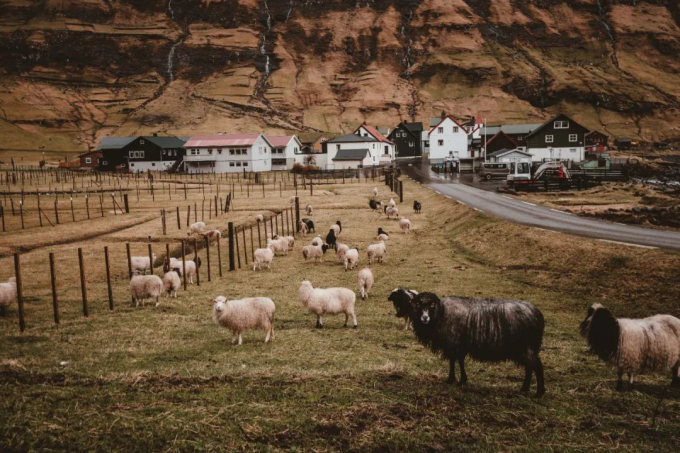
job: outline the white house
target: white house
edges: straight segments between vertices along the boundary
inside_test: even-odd
[[[395,161],[396,153],[395,144],[387,138],[374,127],[364,123],[356,129],[354,133],[362,137],[371,137],[378,142],[379,160],[379,164],[383,165],[387,165]]]
[[[246,171],[251,172],[272,171],[272,160],[271,145],[263,134],[211,134],[191,137],[183,146],[186,150],[185,163],[188,172],[207,173],[232,173]]]
[[[550,160],[582,162],[585,158],[585,137],[590,131],[586,128],[564,114],[559,114],[536,129],[526,136],[527,152],[531,154],[534,161],[540,162]]]
[[[532,155],[526,152],[516,149],[502,149],[488,154],[487,158],[489,162],[507,163],[516,162],[532,162]]]
[[[267,135],[266,138],[272,147],[272,170],[291,170],[296,160],[296,155],[298,155],[302,149],[302,145],[298,138],[294,135]]]
[[[372,126],[362,124],[354,133],[345,135],[328,141],[326,144],[327,148],[327,169],[337,169],[358,168],[383,165],[387,165],[393,162],[395,158],[395,144],[386,138]]]
[[[461,160],[471,158],[468,148],[468,132],[466,128],[450,116],[447,116],[429,130],[429,136],[430,160],[436,162],[440,162],[448,158]]]

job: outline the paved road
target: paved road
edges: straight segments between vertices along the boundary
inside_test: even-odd
[[[585,218],[516,199],[512,197],[462,184],[455,179],[451,179],[431,172],[427,162],[402,163],[402,172],[406,175],[439,193],[488,214],[525,225],[608,241],[640,246],[680,251],[680,232],[666,231]]]

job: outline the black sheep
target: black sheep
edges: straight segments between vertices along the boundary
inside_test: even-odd
[[[313,232],[315,233],[314,223],[311,219],[305,218],[304,217],[301,221],[305,223],[307,226],[309,232]]]
[[[408,330],[411,325],[413,314],[413,301],[418,292],[414,290],[397,288],[393,290],[388,298],[388,300],[392,302],[396,311],[396,318],[404,318],[405,321],[404,330]],[[379,228],[379,233],[383,229]]]
[[[337,240],[334,229],[330,229],[326,237],[326,241],[325,241],[329,248],[334,248],[332,249],[337,250],[336,240]]]
[[[338,234],[342,232],[342,225],[340,220],[336,221],[336,223],[337,224],[339,228],[339,232]]]
[[[369,205],[371,209],[375,211],[378,210],[382,209],[382,204],[380,201],[370,200],[369,201]]]
[[[544,330],[544,319],[542,313],[527,301],[468,298],[450,296],[440,300],[434,293],[421,293],[414,298],[413,328],[418,340],[433,352],[438,353],[450,361],[449,383],[456,383],[455,362],[459,363],[461,375],[461,385],[467,381],[464,365],[465,356],[470,355],[473,359],[490,362],[511,361],[525,367],[525,378],[520,391],[526,392],[530,389],[532,373],[536,373],[537,385],[536,396],[541,397],[545,392],[543,366],[539,356]]]
[[[421,203],[416,200],[415,202],[414,200],[413,208],[415,212],[416,213],[420,213],[422,208],[422,207]]]
[[[378,230],[378,234],[376,235],[380,236],[382,234],[387,235],[385,236],[389,236],[390,235],[381,228],[383,227],[379,227]]]

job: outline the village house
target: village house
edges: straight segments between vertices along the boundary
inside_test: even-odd
[[[211,135],[202,135],[191,137],[184,146],[186,150],[185,164],[187,173],[232,173],[245,171],[250,172],[272,171],[272,146],[263,134],[213,134]]]
[[[300,154],[302,149],[302,145],[298,138],[294,135],[265,135],[267,141],[271,144],[272,150],[272,170],[288,170],[292,169],[296,159],[296,155]]]
[[[99,163],[100,159],[103,155],[102,151],[93,150],[81,154],[78,156],[79,160],[79,168],[84,169],[94,169],[98,168]]]
[[[527,151],[532,155],[533,161],[560,160],[565,161],[582,162],[585,158],[585,135],[590,131],[564,114],[559,114],[542,125],[526,136]]]
[[[102,139],[97,149],[103,154],[99,161],[98,169],[102,171],[125,171],[135,173],[151,170],[165,170],[178,167],[182,164],[184,155],[184,147],[185,139],[172,136],[159,136],[155,135],[150,136],[128,137],[107,137]]]
[[[468,148],[468,130],[451,116],[446,116],[429,130],[430,154],[430,161],[435,163],[442,162],[447,159],[455,160],[462,164],[465,163],[466,171],[468,166],[472,169],[471,157]]]
[[[497,150],[493,152],[487,153],[487,162],[498,163],[525,162],[532,162],[532,157],[529,153],[512,148],[513,149],[503,149]]]
[[[591,131],[585,135],[585,140],[586,152],[595,153],[599,153],[608,151],[608,136],[598,131]]]
[[[326,142],[327,154],[327,169],[336,169],[359,168],[374,166],[387,165],[394,161],[395,149],[395,145],[374,128],[364,123],[356,129],[354,133],[349,134],[330,140]]]
[[[490,126],[482,127],[481,131],[481,136],[482,140],[487,140],[487,148],[490,142],[499,132],[503,132],[505,136],[510,138],[514,143],[516,148],[523,151],[526,151],[526,136],[543,125],[540,123],[531,123],[529,124],[517,124],[494,126]]]
[[[500,129],[496,134],[487,141],[485,151],[487,156],[499,150],[520,149],[515,141],[507,134]]]
[[[395,144],[395,158],[405,158],[418,157],[422,156],[422,138],[423,126],[421,122],[406,122],[404,121],[394,128],[387,138]]]

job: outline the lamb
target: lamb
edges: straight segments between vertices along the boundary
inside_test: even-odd
[[[229,300],[228,302],[224,296],[217,296],[213,301],[214,305],[213,310],[213,318],[216,324],[232,331],[233,337],[232,344],[242,345],[242,333],[249,329],[261,329],[266,332],[265,343],[274,340],[274,326],[275,304],[270,298],[262,297],[247,298],[239,300]]]
[[[5,317],[6,313],[6,309],[13,303],[16,298],[17,292],[16,281],[16,277],[10,277],[6,283],[0,284],[0,314]]]
[[[313,212],[312,206],[309,204],[307,204],[305,210],[306,210],[306,214],[310,216],[312,215],[312,210]]]
[[[304,218],[300,221],[305,223],[309,232],[314,232],[315,234],[315,228],[314,223],[311,219],[305,218]]]
[[[395,201],[391,198],[387,204],[387,207],[396,207],[396,205]]]
[[[282,253],[283,255],[287,255],[289,247],[288,240],[284,238],[277,239],[267,239],[267,248],[270,248],[275,254],[278,252]]]
[[[312,245],[316,246],[320,246],[323,244],[323,240],[320,235],[317,235],[312,241]]]
[[[270,271],[270,265],[273,259],[275,254],[273,248],[268,246],[267,248],[261,249],[256,249],[254,253],[253,269],[254,271],[261,268],[264,264]]]
[[[623,372],[628,373],[629,386],[633,386],[635,375],[643,371],[671,371],[671,386],[680,388],[680,319],[670,315],[657,315],[641,319],[616,318],[606,307],[596,303],[589,308],[585,319],[580,326],[581,335],[586,338],[591,351],[596,353],[599,358],[616,366],[618,378],[616,390],[623,390]]]
[[[356,296],[352,290],[338,287],[322,289],[323,288],[313,288],[311,281],[303,280],[299,289],[299,297],[304,306],[311,312],[317,315],[316,328],[323,328],[322,314],[336,314],[345,313],[345,319],[344,327],[346,327],[350,316],[353,318],[353,325],[356,330],[357,326],[357,318],[354,310],[355,306]]]
[[[177,298],[177,291],[181,286],[181,282],[178,269],[174,269],[165,273],[163,279],[163,285],[168,297],[172,297]]]
[[[188,231],[187,230],[187,235],[190,236],[193,234],[197,233],[201,234],[206,227],[206,224],[203,222],[196,222],[192,224],[191,224]]]
[[[359,254],[358,249],[354,248],[349,250],[345,253],[344,262],[345,269],[347,272],[348,268],[351,270],[359,263]]]
[[[198,261],[188,260],[185,261],[186,271],[186,276],[191,284],[194,284],[193,278],[197,273],[197,271],[200,266],[201,262],[200,258],[198,258]],[[175,269],[180,277],[183,275],[183,265],[182,261],[175,258],[170,258],[170,269]]]
[[[399,213],[398,208],[394,207],[386,207],[385,212],[388,218],[392,218],[396,219],[399,217]]]
[[[415,213],[420,213],[422,208],[422,207],[421,203],[416,200],[415,200],[413,204],[413,208]]]
[[[369,268],[365,268],[358,272],[358,288],[361,294],[362,300],[366,300],[374,282],[374,277],[372,272]]]
[[[374,187],[373,190],[373,196],[376,197],[378,196],[378,191],[377,187]]]
[[[289,250],[294,250],[295,240],[294,236],[280,236],[276,233],[273,237],[273,239],[283,239],[287,240],[288,244]]]
[[[308,232],[308,228],[305,222],[299,221],[298,225],[298,229],[301,234],[305,234],[305,236]]]
[[[156,302],[155,306],[158,307],[160,303],[160,296],[162,295],[164,288],[164,284],[160,277],[153,275],[136,275],[132,277],[130,284],[130,292],[135,301],[137,308],[141,300],[143,307],[144,305],[144,300],[148,298],[155,298]]]
[[[408,234],[409,232],[410,234],[411,224],[410,220],[403,218],[399,220],[399,225],[403,233]]]
[[[410,289],[395,288],[388,297],[388,300],[392,302],[396,311],[396,318],[404,318],[405,322],[404,326],[404,330],[408,330],[411,326],[414,311],[413,306],[413,300],[418,295],[417,291]]]
[[[221,232],[218,230],[210,230],[202,234],[203,238],[208,241],[208,244],[214,243],[220,240],[221,238]]]
[[[386,247],[384,241],[381,241],[377,244],[372,244],[368,246],[367,251],[368,257],[368,261],[369,265],[373,263],[373,260],[376,260],[382,264],[384,257],[387,253]]]
[[[262,214],[257,214],[255,217],[256,222],[258,223],[262,223],[264,222],[264,218]]]
[[[133,274],[142,273],[140,274],[145,275],[146,271],[151,269],[149,258],[149,256],[132,256],[130,259],[131,267]],[[155,263],[156,260],[156,255],[152,253],[152,258]]]
[[[328,233],[326,237],[326,242],[330,248],[336,249],[336,236],[335,229],[331,228]]]
[[[308,245],[302,248],[302,253],[305,261],[311,258],[313,258],[316,263],[323,262],[323,256],[330,246],[323,244],[318,246],[314,245]]]
[[[427,292],[416,295],[414,299],[413,326],[415,335],[419,341],[433,352],[449,360],[449,383],[456,383],[455,362],[459,363],[461,375],[460,385],[465,384],[467,380],[464,363],[467,354],[477,360],[496,362],[509,360],[525,367],[525,376],[521,391],[528,392],[531,384],[532,373],[536,374],[537,386],[536,396],[540,398],[545,392],[543,366],[539,356],[544,330],[544,318],[541,311],[528,302],[519,300],[486,299],[449,296],[441,300],[435,294]]]
[[[336,241],[336,255],[338,259],[339,262],[344,262],[345,257],[345,253],[349,250],[349,246],[345,244],[337,243]]]

